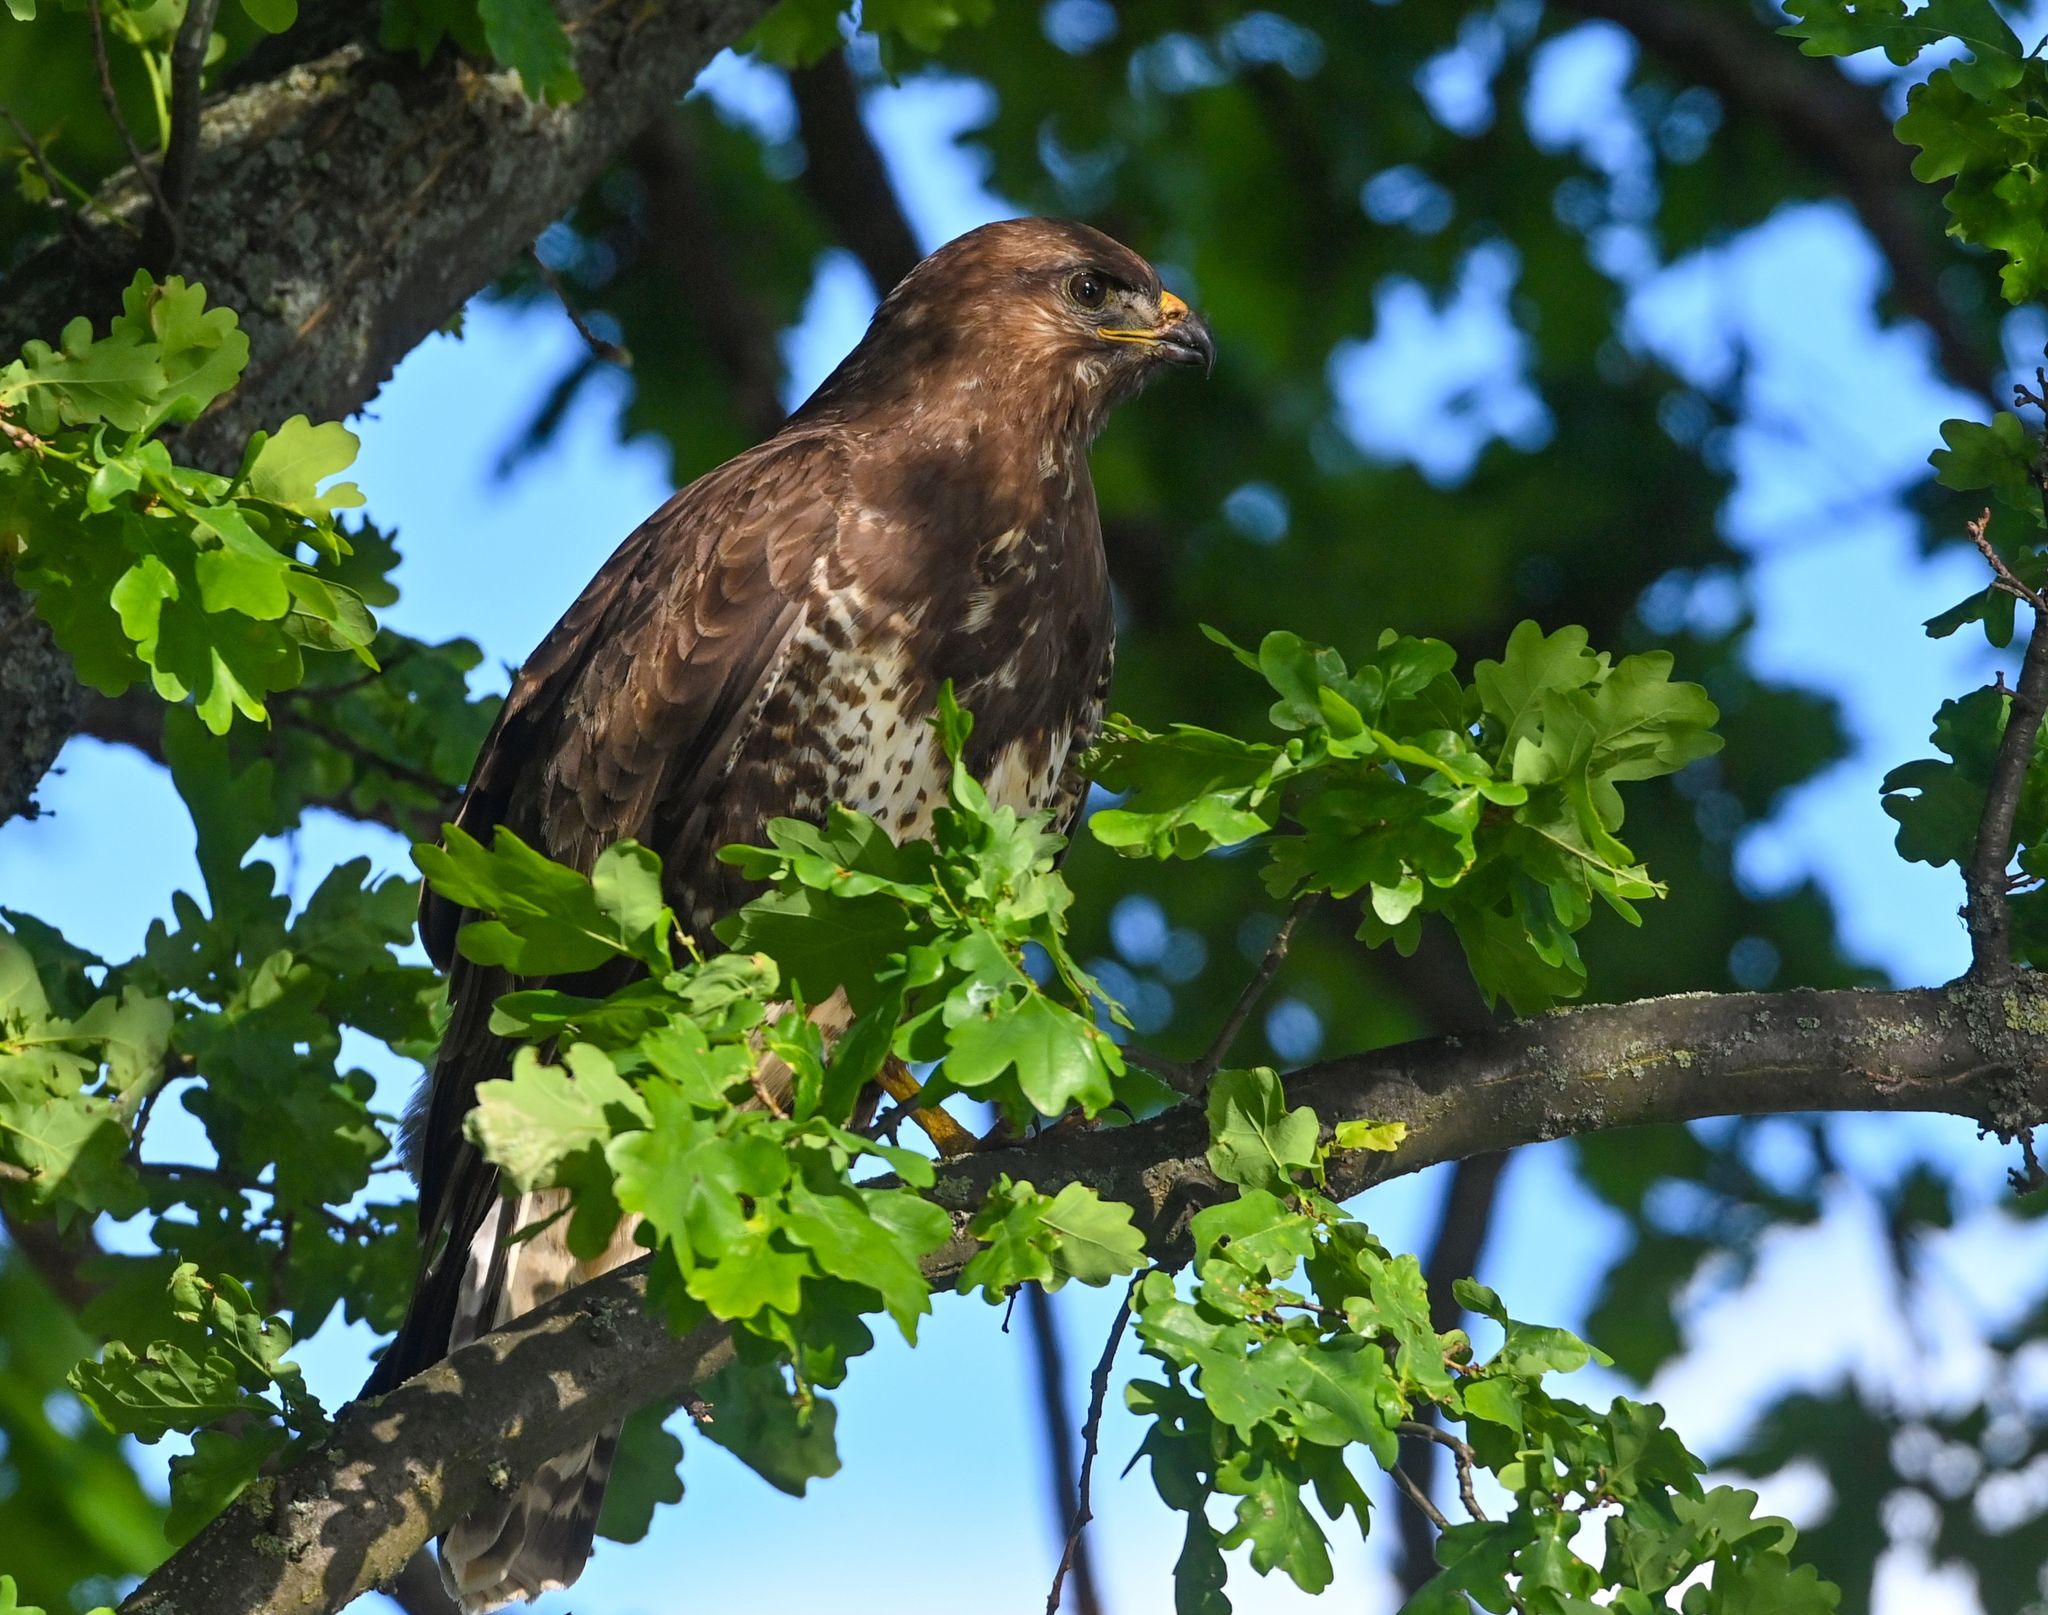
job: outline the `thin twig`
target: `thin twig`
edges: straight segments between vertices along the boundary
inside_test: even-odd
[[[1442,1532],[1450,1530],[1450,1522],[1414,1481],[1400,1467],[1388,1471],[1398,1487],[1419,1510]]]
[[[2048,602],[2017,579],[1987,541],[1988,511],[1967,526],[1973,541],[1990,562],[2001,587],[2027,601],[2035,613],[2017,685],[2011,695],[2006,721],[1995,756],[1975,842],[1965,872],[1965,920],[1973,951],[1969,974],[1980,981],[2001,982],[2013,977],[2008,869],[2012,857],[2018,808],[2048,705]],[[2048,443],[2044,443],[2034,471],[2044,515],[2048,517]],[[2042,394],[2016,389],[2022,400],[2048,411],[2048,374],[2037,372]]]
[[[6,1161],[0,1161],[0,1183],[32,1183],[40,1177],[40,1173],[27,1169]]]
[[[2022,1151],[2022,1168],[2009,1169],[2007,1176],[2009,1186],[2015,1194],[2026,1195],[2048,1186],[2048,1170],[2044,1170],[2036,1149],[2033,1128],[2022,1128],[2015,1137]]]
[[[597,335],[585,320],[556,271],[546,263],[535,246],[529,246],[528,252],[543,281],[559,301],[578,334],[597,358],[631,369],[633,361],[630,351]]]
[[[219,0],[190,0],[171,51],[171,128],[163,159],[158,218],[164,263],[174,260],[182,241],[184,211],[189,201],[196,171],[201,118],[202,76]]]
[[[1040,1418],[1043,1424],[1047,1479],[1051,1489],[1053,1518],[1063,1527],[1069,1524],[1076,1507],[1079,1460],[1074,1447],[1078,1433],[1071,1418],[1064,1342],[1049,1294],[1042,1284],[1023,1284],[1012,1292],[1012,1300],[1021,1300],[1026,1333],[1035,1363]],[[1101,1615],[1102,1604],[1095,1576],[1090,1539],[1084,1534],[1074,1542],[1067,1582],[1073,1615]]]
[[[1965,522],[1966,531],[1994,573],[1994,586],[2033,607],[2037,612],[2048,611],[2048,603],[2043,596],[2020,580],[1990,542],[1988,532],[1991,512],[1987,507],[1978,518]]]
[[[1298,898],[1282,921],[1257,969],[1244,988],[1208,1050],[1190,1069],[1191,1092],[1201,1092],[1220,1067],[1253,1011],[1272,982],[1288,952],[1292,935],[1299,921],[1317,901],[1320,894],[1309,892]]]
[[[1046,1615],[1057,1615],[1064,1582],[1077,1553],[1082,1533],[1093,1516],[1091,1502],[1092,1471],[1099,1447],[1100,1428],[1113,1362],[1129,1320],[1138,1287],[1153,1270],[1149,1268],[1134,1277],[1121,1302],[1102,1354],[1092,1376],[1089,1409],[1083,1429],[1083,1451],[1078,1473],[1076,1504],[1062,1556],[1056,1569],[1046,1605]]]
[[[19,141],[49,195],[49,206],[63,217],[67,230],[76,241],[84,241],[85,234],[76,208],[65,201],[62,193],[64,188],[60,177],[48,159],[41,143],[27,128],[8,105],[0,102],[0,120],[4,120]]]
[[[100,0],[87,0],[94,58],[102,100],[109,116],[119,132],[136,172],[148,191],[159,213],[168,216],[169,211],[155,172],[147,166],[140,148],[121,111],[114,87],[106,48]]]
[[[308,720],[303,720],[293,725],[299,730],[367,766],[378,769],[393,779],[422,789],[443,802],[452,804],[457,795],[457,788],[429,772],[380,753],[374,748],[342,730]]]
[[[1475,1453],[1468,1443],[1435,1426],[1417,1420],[1406,1420],[1396,1424],[1397,1433],[1417,1439],[1423,1439],[1444,1447],[1452,1452],[1458,1478],[1460,1499],[1472,1518],[1479,1521],[1486,1521],[1488,1517],[1476,1499],[1474,1476]]]

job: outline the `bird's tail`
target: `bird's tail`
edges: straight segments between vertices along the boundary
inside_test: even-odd
[[[467,1615],[476,1615],[574,1583],[588,1559],[620,1431],[617,1426],[547,1462],[540,1470],[458,1521],[439,1542],[442,1579]],[[469,1246],[448,1346],[451,1350],[638,1256],[637,1217],[623,1221],[606,1250],[586,1262],[567,1249],[566,1191],[544,1190],[501,1198],[484,1218]],[[525,1240],[519,1232],[543,1224]]]

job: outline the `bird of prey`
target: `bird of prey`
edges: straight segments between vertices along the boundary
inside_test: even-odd
[[[752,895],[718,847],[759,841],[775,816],[820,818],[835,801],[866,811],[899,839],[922,835],[945,788],[945,762],[929,720],[945,680],[976,719],[964,761],[998,802],[1070,825],[1085,792],[1076,765],[1103,713],[1112,657],[1112,606],[1087,450],[1110,410],[1166,365],[1211,365],[1210,331],[1141,257],[1096,230],[1069,222],[1022,218],[977,228],[926,257],[882,302],[861,342],[774,437],[686,486],[625,540],[518,673],[456,815],[462,829],[486,841],[501,824],[557,860],[587,871],[606,845],[630,836],[662,854],[669,902],[699,934]],[[365,1390],[383,1392],[456,1347],[639,1253],[628,1225],[596,1261],[572,1257],[559,1219],[521,1243],[507,1238],[559,1210],[562,1191],[510,1196],[462,1130],[478,1082],[506,1074],[513,1049],[487,1030],[492,1001],[523,982],[458,957],[453,942],[466,914],[429,890],[422,899],[421,937],[448,976],[452,1013],[437,1062],[407,1122],[418,1185],[423,1262],[409,1314]],[[466,1612],[484,1612],[574,1581],[587,1559],[617,1432],[568,1453],[453,1527],[440,1543],[444,1578]],[[582,992],[620,984],[579,979]]]

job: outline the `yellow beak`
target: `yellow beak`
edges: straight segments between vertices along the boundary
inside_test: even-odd
[[[1179,364],[1200,364],[1206,370],[1213,366],[1214,344],[1207,326],[1178,295],[1166,290],[1160,297],[1160,322],[1154,329],[1120,328],[1100,328],[1097,334],[1106,339],[1163,348],[1165,357]]]

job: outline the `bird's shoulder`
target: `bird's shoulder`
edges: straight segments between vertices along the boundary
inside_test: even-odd
[[[523,664],[478,758],[455,822],[483,841],[501,824],[561,861],[586,869],[602,847],[624,837],[646,837],[657,815],[705,786],[799,621],[823,559],[836,549],[849,519],[849,446],[842,432],[810,431],[780,436],[714,469],[673,495],[624,540]],[[445,960],[463,915],[423,893],[422,930],[431,954]]]

